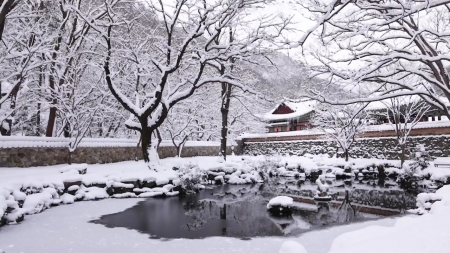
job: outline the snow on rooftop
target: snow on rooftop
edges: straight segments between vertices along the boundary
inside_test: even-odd
[[[317,101],[308,99],[309,100],[305,100],[298,102],[285,102],[278,105],[272,110],[268,113],[259,116],[263,120],[271,121],[269,120],[277,120],[293,118],[299,117],[309,113],[313,111],[315,107],[318,102]],[[273,114],[279,106],[283,105],[283,104],[288,107],[293,111],[295,111],[293,113],[283,114]]]

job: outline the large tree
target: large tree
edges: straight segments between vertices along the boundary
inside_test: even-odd
[[[99,22],[94,22],[90,25],[99,32],[105,41],[106,55],[104,66],[106,84],[110,91],[119,102],[132,116],[125,123],[126,127],[141,132],[143,159],[148,162],[156,153],[151,136],[167,117],[169,110],[181,101],[189,97],[198,89],[206,84],[227,83],[245,89],[245,85],[229,72],[217,73],[216,68],[222,64],[226,64],[232,58],[246,58],[258,52],[261,41],[270,39],[279,34],[286,24],[274,18],[259,21],[250,31],[242,31],[241,39],[237,39],[224,45],[215,43],[216,39],[232,22],[236,17],[249,9],[264,4],[263,0],[235,0],[217,1],[179,0],[172,3],[164,1],[147,1],[145,6],[138,6],[134,3],[125,2],[114,9],[106,0],[107,17]],[[133,9],[134,15],[127,17],[119,13],[126,4],[128,9]],[[271,31],[265,28],[270,26]]]
[[[309,17],[316,23],[300,39],[289,44],[294,47],[300,45],[315,58],[311,62],[317,65],[313,68],[315,75],[319,76],[330,86],[344,86],[355,92],[361,93],[361,98],[341,101],[322,95],[319,89],[309,89],[309,95],[323,101],[335,104],[345,104],[374,101],[407,95],[417,95],[431,105],[449,115],[449,109],[444,105],[450,98],[450,78],[445,68],[450,60],[450,0],[431,0],[427,1],[405,0],[372,1],[368,0],[341,0],[323,1],[313,0],[299,3],[309,12]],[[307,41],[311,42],[308,48],[313,50],[306,50]]]

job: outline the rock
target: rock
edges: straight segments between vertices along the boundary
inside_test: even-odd
[[[290,216],[292,213],[292,207],[285,206],[279,205],[272,205],[268,210],[270,214],[277,217],[286,216]]]
[[[0,227],[4,225],[6,225],[6,220],[3,215],[2,217],[1,215],[0,220]],[[0,249],[0,253],[2,252]]]
[[[277,196],[279,197],[272,198],[267,205],[267,208],[271,215],[278,216],[288,216],[292,214],[292,211],[293,199],[289,197],[285,196]]]
[[[113,187],[109,187],[105,189],[107,190],[106,191],[109,196],[110,196],[114,195],[114,191]]]
[[[82,184],[82,182],[80,181],[75,181],[71,182],[64,182],[64,192],[68,192],[68,189],[72,186],[81,186]]]
[[[113,194],[119,194],[128,193],[132,193],[134,188],[138,188],[140,187],[135,187],[135,185],[131,183],[128,184],[120,182],[114,182],[111,187],[112,189],[113,187]],[[108,195],[110,195],[109,192]]]
[[[157,187],[157,185],[155,181],[153,180],[154,181],[148,180],[150,181],[143,180],[145,181],[141,182],[142,188],[146,187],[147,188],[153,188]]]
[[[180,193],[178,194],[182,196],[186,195],[186,190],[180,185],[175,186],[172,190],[172,191],[176,191]]]
[[[130,184],[134,185],[134,188],[139,188],[143,187],[140,181],[138,180],[134,181],[120,181],[125,184]]]
[[[73,185],[71,186],[67,189],[67,193],[69,193],[71,195],[75,195],[77,191],[78,191],[80,187],[77,185]]]

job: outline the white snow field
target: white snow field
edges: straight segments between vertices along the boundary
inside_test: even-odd
[[[411,214],[400,218],[388,218],[332,227],[320,230],[314,230],[295,237],[265,237],[242,240],[234,238],[218,237],[191,240],[187,239],[162,240],[150,239],[148,235],[123,228],[111,228],[88,222],[104,215],[122,211],[133,206],[143,199],[107,199],[96,201],[84,201],[73,203],[73,195],[66,193],[60,196],[57,190],[62,183],[78,180],[84,184],[80,187],[71,186],[69,190],[83,193],[83,201],[109,197],[102,187],[83,187],[92,183],[114,185],[124,188],[133,187],[123,181],[151,178],[159,185],[166,186],[152,188],[168,192],[172,186],[168,185],[169,180],[176,181],[178,174],[171,168],[192,165],[199,170],[214,171],[224,171],[233,169],[231,181],[239,183],[251,182],[250,178],[257,176],[254,169],[255,164],[262,163],[284,165],[276,170],[280,176],[292,176],[290,168],[301,166],[306,174],[319,168],[327,168],[329,178],[343,171],[339,167],[347,164],[341,159],[320,156],[290,157],[279,157],[275,158],[230,156],[229,161],[224,162],[215,157],[171,158],[161,160],[161,168],[167,168],[157,172],[149,170],[143,161],[135,161],[107,164],[88,165],[86,175],[77,174],[87,165],[77,165],[68,168],[63,165],[34,168],[0,168],[0,210],[3,215],[7,207],[14,207],[16,201],[25,200],[20,212],[34,215],[26,215],[24,221],[16,225],[7,225],[0,228],[0,252],[10,253],[19,252],[42,253],[65,252],[204,252],[297,252],[301,244],[308,253],[390,252],[395,253],[446,253],[450,252],[450,186],[445,186],[436,193],[428,195],[423,194],[418,197],[418,212],[424,215]],[[369,159],[353,159],[350,164],[353,170],[373,164],[391,164],[395,165],[396,161]],[[20,189],[32,189],[41,187],[42,192],[25,195]],[[448,175],[445,168],[429,168],[441,176]],[[145,190],[142,194],[152,197],[154,192]],[[50,205],[72,203],[71,205],[60,205],[46,210]],[[129,193],[115,197],[130,197]],[[19,215],[22,213],[11,213],[8,215]]]

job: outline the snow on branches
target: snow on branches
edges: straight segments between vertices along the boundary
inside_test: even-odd
[[[380,101],[384,108],[376,110],[372,110],[371,116],[380,116],[386,118],[393,127],[396,134],[398,144],[401,149],[400,159],[402,166],[406,158],[406,146],[411,130],[421,121],[425,118],[427,113],[431,111],[430,105],[428,104],[418,96],[404,96],[402,97],[396,97]]]
[[[450,116],[450,111],[446,104],[450,98],[450,80],[447,67],[450,60],[450,32],[449,28],[450,8],[450,0],[408,1],[374,1],[366,0],[354,1],[346,0],[318,1],[312,0],[304,2],[296,1],[311,13],[310,17],[316,24],[300,38],[289,46],[301,46],[306,47],[306,42],[316,42],[313,37],[320,41],[321,45],[311,52],[315,64],[314,71],[314,76],[319,76],[331,86],[343,85],[348,90],[358,90],[361,94],[360,98],[339,101],[322,95],[320,90],[310,89],[308,95],[333,104],[346,104],[375,101],[408,95],[418,95],[429,104]],[[439,97],[445,97],[445,101]]]
[[[225,29],[236,27],[232,20],[263,3],[265,0],[214,1],[184,0],[171,3],[164,1],[147,1],[145,6],[141,6],[137,3],[122,2],[114,7],[110,1],[105,2],[106,15],[100,20],[91,24],[92,28],[97,31],[104,41],[100,43],[104,46],[106,57],[104,62],[105,80],[110,91],[120,104],[130,113],[131,117],[125,123],[128,128],[139,131],[141,135],[144,159],[149,162],[148,149],[151,145],[152,134],[165,120],[171,108],[181,101],[190,97],[198,89],[206,84],[219,83],[227,83],[248,91],[247,85],[229,72],[218,73],[215,69],[222,64],[227,65],[230,58],[244,59],[260,52],[262,41],[266,41],[278,36],[285,27],[287,21],[275,15],[268,18],[261,18],[253,22],[254,27],[236,33],[240,35],[231,42],[223,44],[217,39]]]
[[[341,106],[332,106],[328,104],[322,104],[315,110],[312,122],[312,124],[325,132],[326,137],[335,142],[336,142],[337,146],[341,148],[344,154],[346,161],[348,161],[350,148],[352,147],[358,134],[363,133],[370,120],[369,114],[365,111],[366,104],[349,105]]]

